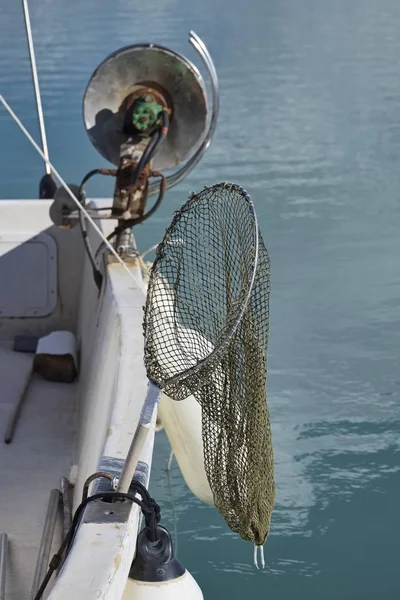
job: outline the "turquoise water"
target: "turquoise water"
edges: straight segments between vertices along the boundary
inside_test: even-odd
[[[143,3],[131,0],[45,0],[30,2],[51,158],[68,181],[77,183],[88,170],[105,164],[87,140],[81,120],[81,98],[91,72],[107,54],[123,45],[147,40],[162,43],[193,57],[186,38],[192,28],[208,43],[220,76],[222,98],[220,122],[215,140],[203,162],[182,185],[170,192],[157,215],[136,234],[143,249],[158,241],[176,208],[186,199],[188,191],[221,180],[234,180],[248,189],[255,201],[263,235],[272,259],[271,327],[268,389],[276,456],[277,501],[266,551],[267,571],[258,573],[252,565],[252,547],[231,533],[217,513],[191,497],[175,465],[168,479],[165,469],[169,448],[163,433],[157,439],[151,493],[161,502],[165,524],[175,532],[179,556],[196,576],[207,599],[271,598],[275,599],[340,600],[398,599],[400,595],[399,543],[400,319],[400,78],[400,3],[396,0],[281,0],[215,1],[153,0]],[[0,19],[0,90],[35,136],[38,132],[20,4],[16,0],[2,0]],[[4,111],[0,110],[0,197],[34,197],[44,167]],[[95,180],[88,191],[94,195],[110,195],[112,183]]]

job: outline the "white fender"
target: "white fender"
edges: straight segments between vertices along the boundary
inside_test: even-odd
[[[213,495],[206,476],[204,464],[201,417],[201,407],[194,397],[190,396],[184,400],[178,402],[172,400],[163,393],[159,406],[159,415],[186,484],[195,496],[204,503],[214,505]]]
[[[171,580],[163,582],[165,583],[136,581],[129,579],[126,583],[125,591],[122,600],[204,600],[203,594],[199,586],[193,576],[187,570],[180,578]]]
[[[201,407],[192,395],[182,401],[174,401],[163,394],[158,408],[158,417],[165,430],[183,476],[186,483],[194,495],[207,504],[214,505],[213,496],[205,473],[204,464],[201,419]],[[158,362],[171,374],[184,371],[195,363],[191,356],[191,351],[195,360],[208,356],[213,351],[213,345],[196,330],[182,327],[176,322],[173,291],[167,280],[160,274],[157,283],[157,293],[164,301],[158,305],[163,318],[159,320],[162,338],[169,341],[169,346],[158,353]],[[157,311],[157,305],[154,310]]]
[[[159,582],[139,582],[128,578],[124,594],[122,600],[203,600],[203,595],[201,590],[197,583],[191,574],[186,570],[184,574],[179,578],[161,583]]]

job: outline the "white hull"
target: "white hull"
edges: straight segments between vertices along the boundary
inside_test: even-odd
[[[9,545],[6,590],[6,600],[29,600],[50,490],[60,487],[60,477],[68,477],[73,484],[73,509],[80,505],[85,479],[93,473],[102,470],[119,475],[138,421],[147,386],[143,357],[142,309],[144,301],[143,286],[139,266],[132,267],[139,285],[137,287],[118,264],[108,264],[106,282],[99,297],[83,246],[79,228],[66,231],[53,226],[48,215],[51,201],[0,201],[0,312],[0,402],[0,422],[4,427],[30,370],[33,355],[14,352],[11,347],[16,334],[45,335],[55,330],[71,330],[77,338],[79,374],[74,384],[49,382],[36,375],[32,379],[12,443],[6,446],[0,439],[0,463],[2,486],[0,506],[0,531],[8,533]],[[60,574],[50,584],[49,600],[121,600],[134,553],[140,516],[136,505],[111,512],[104,503],[88,508]],[[141,455],[137,476],[147,486],[150,473],[154,435],[153,427]],[[51,555],[59,548],[62,532],[61,516],[56,525]],[[103,222],[105,234],[112,223]],[[96,492],[97,482],[91,485],[90,493]],[[93,233],[92,241],[97,247],[98,237]]]

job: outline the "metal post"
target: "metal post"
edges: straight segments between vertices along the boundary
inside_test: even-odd
[[[33,363],[24,383],[24,386],[18,399],[9,418],[9,419],[4,437],[4,443],[8,444],[12,441],[14,434],[21,412],[24,402],[27,396],[28,389],[33,376]]]
[[[69,493],[70,483],[66,477],[62,477],[60,481],[60,488],[62,497],[63,507],[63,540],[68,532],[71,526],[72,520],[72,514],[71,503],[69,497]]]
[[[117,492],[128,493],[138,463],[149,431],[155,417],[157,407],[161,397],[162,391],[157,385],[149,381],[147,393],[142,409],[138,424],[135,431],[127,456],[125,460],[121,475],[118,482],[117,488]]]
[[[5,600],[5,591],[6,571],[7,559],[8,541],[8,537],[6,533],[1,533],[0,536],[0,600]]]
[[[39,125],[43,152],[47,160],[49,160],[49,156],[46,136],[43,113],[37,70],[32,35],[29,12],[28,4],[27,0],[22,0],[27,39],[29,50],[32,75],[36,101]],[[46,161],[45,164],[45,169],[47,174],[50,175],[51,173],[50,167]]]
[[[36,594],[46,574],[48,568],[51,549],[59,506],[61,495],[58,489],[51,490],[45,522],[37,560],[31,594],[31,600],[34,600]]]

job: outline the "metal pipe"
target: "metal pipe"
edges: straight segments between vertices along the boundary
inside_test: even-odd
[[[49,156],[46,136],[43,113],[36,63],[33,42],[30,20],[28,4],[27,0],[22,0],[24,15],[25,26],[29,50],[32,76],[35,94],[38,118],[43,152],[48,161],[49,160]],[[45,169],[47,174],[50,175],[51,173],[50,167],[45,160]]]
[[[51,549],[57,517],[61,495],[59,489],[52,489],[50,494],[47,512],[41,541],[37,560],[30,599],[34,600],[37,592],[46,574],[48,568]]]
[[[8,537],[6,533],[1,533],[0,536],[0,600],[5,600],[5,591],[6,573],[7,559],[8,541]]]
[[[82,502],[86,500],[88,496],[89,488],[91,483],[97,479],[102,478],[104,478],[112,482],[114,478],[110,473],[102,471],[98,471],[89,476],[86,480],[83,487],[82,498]]]
[[[10,416],[9,419],[4,437],[4,443],[8,444],[12,441],[15,431],[21,412],[24,403],[27,396],[28,389],[33,375],[33,362],[32,366],[25,380],[23,388]]]
[[[139,420],[126,458],[123,467],[121,475],[118,481],[117,492],[128,493],[138,463],[149,431],[155,418],[162,391],[157,385],[149,381],[147,393],[144,402]]]
[[[60,488],[62,497],[63,509],[63,540],[68,532],[71,526],[72,520],[72,511],[71,504],[69,496],[69,491],[70,485],[69,480],[65,477],[61,477],[60,482]]]
[[[149,429],[140,425],[139,424],[136,430],[127,455],[120,478],[119,478],[117,486],[117,492],[128,493],[135,473],[135,472]]]

